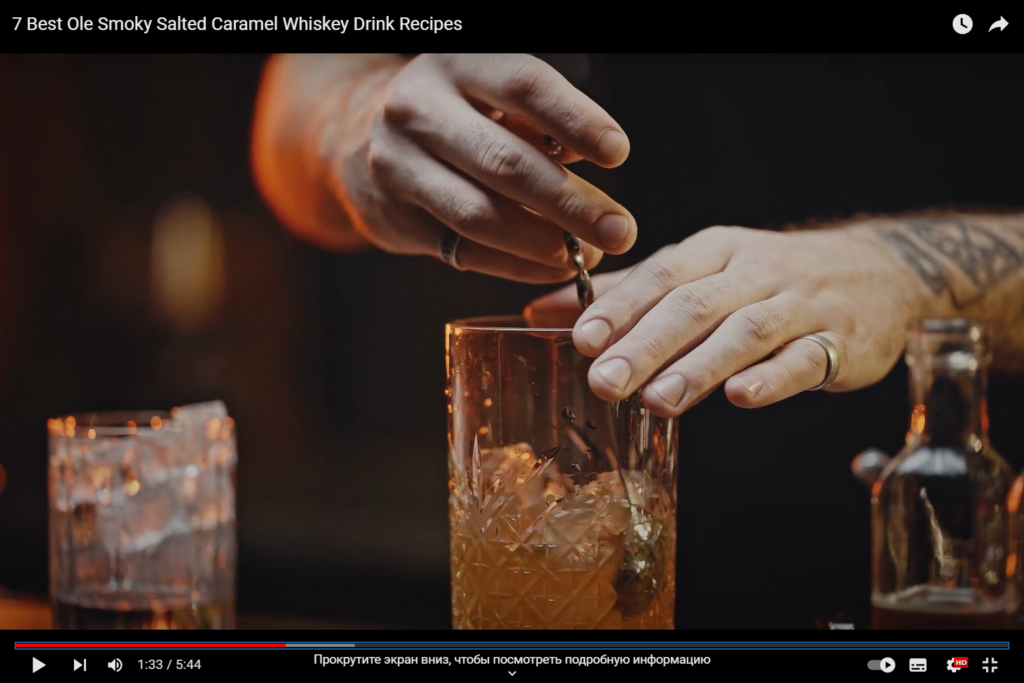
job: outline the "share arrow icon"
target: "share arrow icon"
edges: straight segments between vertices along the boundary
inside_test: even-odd
[[[1002,32],[1008,24],[1004,17],[1000,17],[1000,19],[992,24],[989,29],[989,33],[990,32],[997,28]]]

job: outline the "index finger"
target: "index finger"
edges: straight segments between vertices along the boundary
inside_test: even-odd
[[[574,342],[581,353],[595,358],[611,345],[621,339],[670,292],[683,285],[722,271],[730,259],[729,245],[707,237],[705,230],[679,244],[663,248],[633,269],[626,277],[584,312],[576,323],[573,334]],[[695,299],[690,302],[691,308],[699,309],[702,302]]]
[[[477,98],[506,113],[519,116],[544,133],[558,140],[585,159],[609,169],[623,163],[629,152],[629,142],[623,130],[608,113],[555,70],[538,58],[523,54],[498,55],[484,54],[480,55],[460,55],[452,59],[448,66],[457,87],[469,96]]]

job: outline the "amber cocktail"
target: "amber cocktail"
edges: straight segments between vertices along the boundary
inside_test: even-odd
[[[450,507],[453,626],[457,629],[670,629],[674,627],[676,531],[676,421],[650,415],[636,396],[613,405],[598,398],[588,388],[587,373],[592,360],[578,353],[571,342],[571,331],[528,329],[519,318],[467,320],[447,325],[446,335],[449,411]]]

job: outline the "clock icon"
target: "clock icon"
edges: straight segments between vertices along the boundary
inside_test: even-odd
[[[953,28],[955,32],[962,35],[970,32],[973,26],[973,22],[970,16],[965,14],[960,14],[955,17],[953,21]]]

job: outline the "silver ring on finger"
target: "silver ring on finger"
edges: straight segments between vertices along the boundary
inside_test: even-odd
[[[820,334],[809,334],[800,338],[815,342],[825,351],[827,358],[827,363],[825,377],[820,384],[808,390],[815,391],[824,389],[831,385],[835,380],[839,373],[840,365],[838,350],[833,342],[826,337]]]
[[[439,257],[445,263],[459,270],[466,270],[458,263],[458,248],[461,242],[462,236],[450,228],[446,228],[442,233],[439,244]]]

